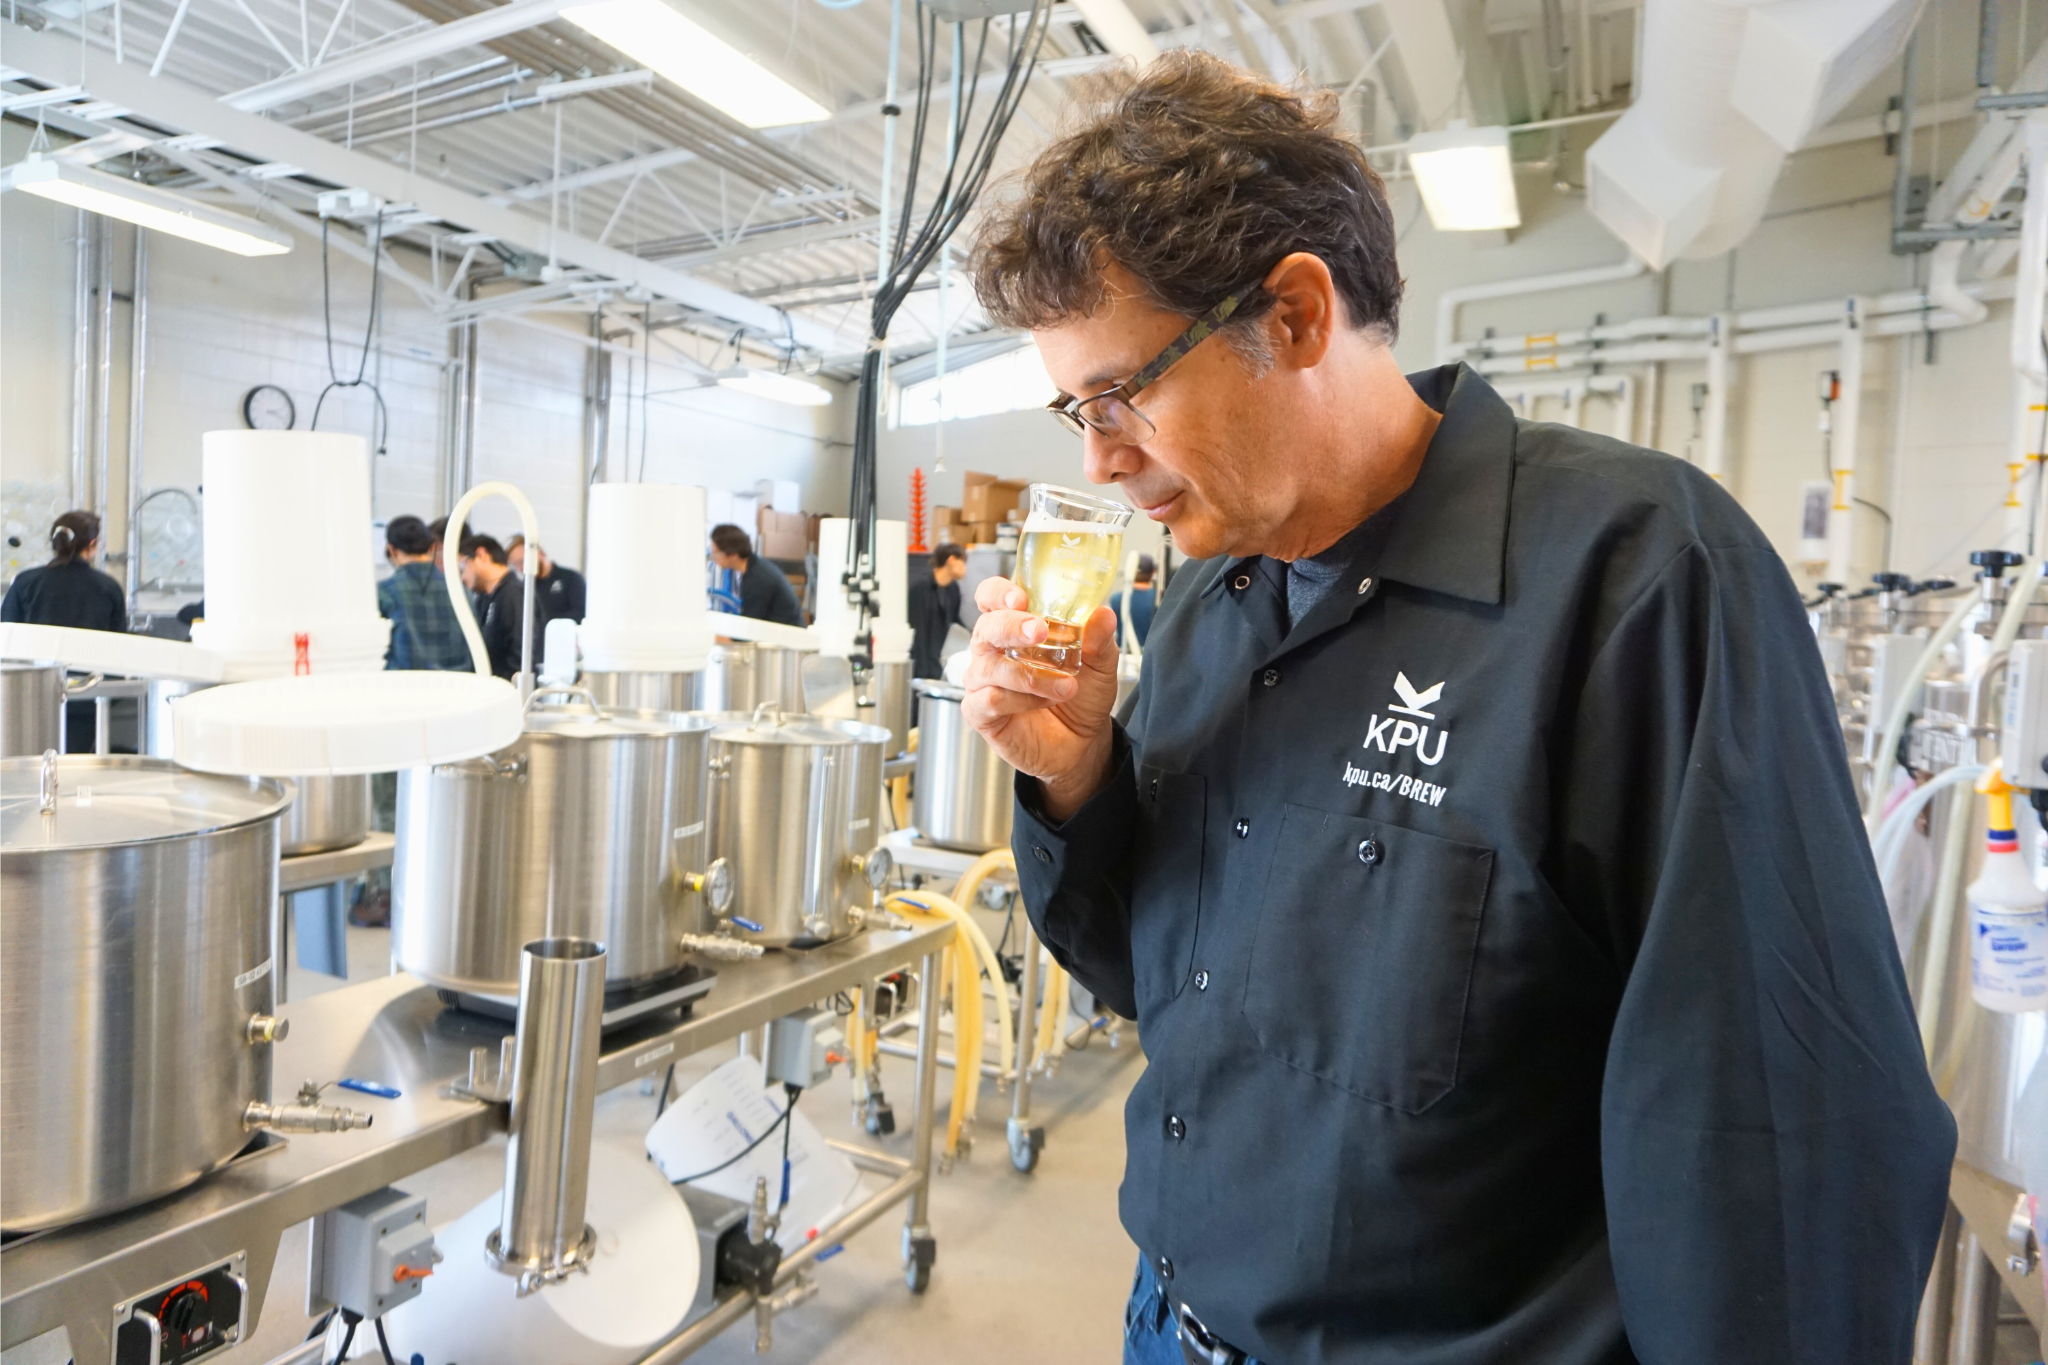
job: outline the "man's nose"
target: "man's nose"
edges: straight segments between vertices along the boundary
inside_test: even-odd
[[[1142,467],[1143,457],[1141,447],[1090,427],[1084,433],[1084,476],[1094,484],[1110,484],[1120,477],[1133,475]]]

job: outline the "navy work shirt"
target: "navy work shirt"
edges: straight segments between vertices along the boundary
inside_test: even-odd
[[[794,589],[780,567],[758,554],[748,560],[740,582],[741,616],[799,627],[806,624]]]
[[[1943,1213],[1955,1128],[1929,1081],[1820,660],[1789,575],[1765,538],[1722,488],[1683,462],[1572,428],[1521,421],[1478,375],[1456,365],[1410,379],[1442,419],[1412,488],[1371,520],[1345,576],[1289,626],[1282,566],[1256,557],[1186,565],[1161,604],[1107,786],[1060,827],[1042,817],[1036,780],[1020,778],[1014,845],[1033,924],[1074,977],[1139,1025],[1148,1066],[1129,1099],[1121,1219],[1164,1283],[1221,1338],[1265,1361],[1553,1365],[1903,1362]]]

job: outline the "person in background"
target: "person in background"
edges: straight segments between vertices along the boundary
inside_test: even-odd
[[[386,669],[468,671],[472,666],[469,650],[433,552],[437,543],[420,517],[402,514],[386,526],[386,557],[395,567],[392,575],[377,585],[379,613],[394,623],[385,659]]]
[[[942,650],[951,627],[960,620],[962,593],[960,582],[966,573],[965,552],[958,544],[940,543],[930,553],[930,573],[914,576],[907,593],[908,618],[913,631],[912,658],[913,678],[934,679],[942,677]]]
[[[71,510],[57,517],[50,534],[52,557],[47,564],[20,572],[0,601],[0,621],[126,633],[128,616],[124,590],[118,581],[94,566],[92,561],[100,546],[101,518],[87,510]],[[94,702],[88,700],[66,702],[64,746],[67,752],[90,752],[94,750],[95,728]]]
[[[465,535],[460,548],[460,571],[465,585],[485,599],[482,633],[494,675],[509,679],[516,676],[521,666],[520,623],[523,609],[524,579],[509,567],[508,556],[502,545],[490,535]],[[542,657],[542,616],[536,609],[533,625],[532,661],[537,670]]]
[[[754,554],[751,540],[740,527],[723,523],[709,533],[712,544],[711,558],[718,566],[740,573],[741,615],[798,627],[806,625],[794,590],[780,568],[763,557]]]
[[[586,581],[579,572],[553,561],[542,546],[534,546],[538,564],[535,571],[529,576],[525,560],[526,544],[524,535],[515,535],[507,546],[510,565],[515,571],[533,578],[538,586],[537,610],[545,621],[564,619],[580,622],[585,615]]]
[[[92,561],[100,546],[101,519],[89,510],[71,510],[56,518],[50,537],[52,557],[46,565],[24,570],[15,579],[0,602],[0,621],[126,633],[128,613],[124,591],[119,581],[95,567]]]
[[[1155,588],[1156,562],[1152,556],[1140,553],[1129,596],[1128,615],[1139,646],[1144,645],[1155,612],[1157,595]],[[1120,648],[1124,645],[1125,594],[1120,591],[1111,596],[1108,605],[1118,614],[1117,641]]]

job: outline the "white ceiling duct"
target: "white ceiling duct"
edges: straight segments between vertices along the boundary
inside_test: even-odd
[[[1741,242],[1759,222],[1790,145],[1795,147],[1811,126],[1827,118],[1859,87],[1896,56],[1922,0],[1648,0],[1644,13],[1639,99],[1587,153],[1588,200],[1594,215],[1654,269],[1678,259],[1715,257]],[[1752,112],[1737,106],[1738,79],[1749,89],[1767,80],[1777,88],[1751,98]],[[1790,53],[1769,46],[1796,47],[1791,35],[1803,35],[1806,45]],[[1831,25],[1822,39],[1817,25],[1823,17]]]

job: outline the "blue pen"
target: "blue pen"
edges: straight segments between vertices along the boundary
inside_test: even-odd
[[[396,1099],[402,1095],[399,1089],[368,1080],[350,1078],[340,1080],[335,1083],[338,1087],[387,1099]]]

